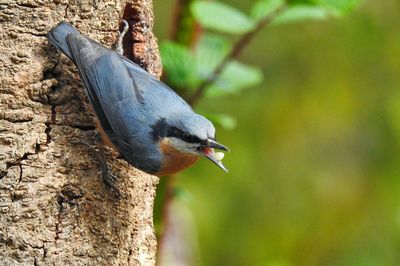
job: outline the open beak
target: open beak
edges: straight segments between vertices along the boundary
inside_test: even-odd
[[[221,144],[213,140],[209,139],[208,142],[208,147],[217,149],[225,151],[230,152],[230,150],[228,148]]]
[[[224,155],[220,153],[215,153],[214,148],[217,149],[229,152],[229,149],[223,145],[213,140],[208,140],[208,144],[206,148],[205,147],[202,153],[203,155],[214,163],[226,172],[228,172],[228,171],[221,161],[222,160],[221,156],[220,156],[216,154]]]

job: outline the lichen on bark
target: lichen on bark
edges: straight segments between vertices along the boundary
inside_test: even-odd
[[[92,149],[102,145],[95,140],[96,133],[94,117],[75,66],[46,42],[46,33],[60,21],[65,20],[73,24],[83,33],[109,47],[114,43],[118,34],[119,23],[127,7],[137,11],[131,21],[131,39],[126,42],[133,45],[133,58],[151,73],[159,77],[161,70],[156,41],[151,32],[153,21],[151,0],[126,1],[56,0],[5,0],[0,3],[0,69],[1,73],[0,88],[0,261],[2,265],[151,265],[155,263],[156,243],[152,220],[155,189],[158,179],[135,169],[119,158],[115,151],[107,149],[106,156],[113,173],[119,177],[117,185],[123,196],[118,201],[101,180],[96,156]],[[76,144],[82,141],[89,143],[92,147]]]

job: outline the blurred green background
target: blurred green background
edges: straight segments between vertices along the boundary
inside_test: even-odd
[[[217,129],[219,141],[232,149],[223,161],[230,171],[227,175],[208,161],[204,160],[177,176],[177,184],[183,191],[176,201],[180,213],[174,214],[180,228],[184,229],[187,243],[181,244],[190,250],[189,261],[196,265],[400,265],[400,2],[396,0],[364,1],[355,12],[341,19],[268,27],[262,31],[240,57],[242,62],[261,67],[265,76],[262,86],[245,90],[240,95],[203,100],[197,109],[206,112],[224,112],[237,118],[237,127],[232,130]],[[169,36],[174,0],[154,0],[156,36],[162,41]],[[249,5],[246,1],[224,1],[247,12]]]

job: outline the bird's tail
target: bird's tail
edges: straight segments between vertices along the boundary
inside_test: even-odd
[[[71,59],[72,59],[70,50],[67,43],[66,38],[67,36],[71,34],[75,35],[76,34],[80,34],[72,25],[66,22],[61,22],[49,32],[47,36],[48,40],[51,44],[55,46]]]

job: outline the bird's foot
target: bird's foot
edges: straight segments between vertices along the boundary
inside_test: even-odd
[[[104,153],[103,149],[99,148],[101,149],[96,153],[100,165],[102,178],[105,184],[109,187],[112,192],[117,198],[121,198],[121,194],[119,190],[115,185],[115,183],[117,180],[117,175],[113,174],[109,167],[106,159]]]
[[[118,40],[116,45],[116,49],[115,49],[118,54],[123,55],[124,52],[123,47],[123,39],[129,28],[129,25],[127,21],[126,20],[122,20],[123,24],[124,22],[124,27],[123,31],[119,34]]]
[[[97,159],[97,161],[100,167],[101,172],[101,176],[106,186],[108,186],[111,191],[118,200],[121,196],[119,189],[115,186],[115,182],[117,181],[117,176],[113,174],[108,165],[103,149],[101,148],[98,150],[92,146],[92,145],[85,141],[72,141],[71,143],[75,145],[82,145],[86,146],[91,149],[94,153]]]

